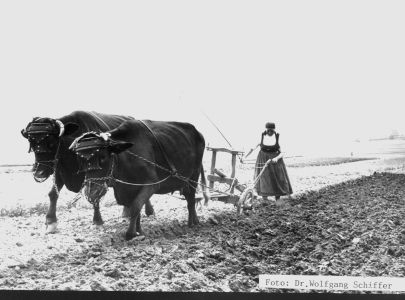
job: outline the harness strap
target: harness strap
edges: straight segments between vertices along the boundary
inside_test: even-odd
[[[110,166],[109,174],[107,176],[98,178],[85,178],[85,179],[82,185],[82,189],[86,183],[86,182],[95,183],[97,184],[98,181],[106,181],[108,187],[112,187],[115,182],[117,182],[123,184],[135,186],[150,186],[159,184],[169,179],[172,175],[170,175],[162,179],[155,182],[147,183],[135,183],[129,182],[116,178],[113,176],[114,166],[118,165],[118,158],[116,154],[112,154],[112,160]]]
[[[148,130],[152,135],[157,143],[163,155],[171,170],[172,175],[176,175],[177,173],[177,171],[175,167],[168,157],[168,156],[164,148],[160,142],[157,137],[152,130],[143,120],[139,120]]]
[[[100,117],[95,114],[95,112],[90,111],[89,113],[94,117],[104,124],[106,126],[107,130],[111,130],[110,126],[107,125],[105,121],[100,118]]]

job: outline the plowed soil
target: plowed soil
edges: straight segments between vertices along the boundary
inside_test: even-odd
[[[21,203],[31,198],[40,199],[12,216],[7,215],[11,210],[4,210],[0,222],[1,241],[0,250],[0,289],[79,290],[191,291],[262,291],[258,286],[258,274],[303,274],[369,276],[405,276],[405,157],[398,157],[319,166],[289,167],[290,177],[295,193],[291,198],[286,197],[277,202],[257,200],[253,210],[239,217],[233,205],[212,201],[209,207],[197,211],[201,224],[194,228],[188,228],[186,202],[167,195],[152,197],[157,216],[141,219],[146,236],[126,242],[123,236],[129,222],[120,217],[122,208],[116,205],[110,191],[102,205],[102,214],[106,224],[98,229],[92,225],[92,209],[82,198],[73,206],[73,193],[62,192],[58,208],[59,230],[54,234],[45,234],[45,214],[39,203],[47,204],[46,187],[35,195],[27,191],[16,190]],[[6,174],[12,174],[15,187],[19,187],[18,182],[28,182],[29,173],[13,170]],[[241,182],[251,180],[253,169],[240,169]]]

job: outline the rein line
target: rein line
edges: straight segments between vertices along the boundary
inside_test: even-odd
[[[197,181],[191,179],[181,175],[178,173],[173,174],[172,171],[162,166],[143,157],[128,150],[125,150],[125,152],[133,156],[151,164],[154,166],[159,168],[169,173],[168,176],[156,182],[148,183],[143,183],[141,184],[124,181],[114,177],[113,176],[114,163],[115,159],[118,159],[115,154],[113,160],[111,164],[109,175],[103,177],[95,178],[85,178],[81,190],[82,190],[87,182],[93,183],[99,185],[97,182],[110,181],[128,185],[135,186],[150,186],[154,185],[159,184],[167,180],[171,177],[175,177],[180,180],[188,184],[188,186],[195,190],[198,188],[190,183],[193,183],[197,185],[207,189],[210,191],[229,196],[229,193],[224,192],[210,187]],[[74,204],[80,197],[80,192],[75,198],[73,202]]]
[[[183,181],[188,184],[191,188],[195,189],[197,188],[190,184],[190,182],[195,183],[195,184],[207,189],[221,194],[227,195],[229,194],[216,189],[210,188],[210,187],[199,182],[183,176],[181,174],[177,173],[175,174],[171,174],[163,180],[162,181],[166,180],[167,179],[172,176],[177,178],[178,179]],[[135,157],[145,161],[169,173],[173,173],[170,170],[158,164],[147,159],[128,150],[125,151],[125,152]],[[148,184],[150,185],[152,185],[153,184]],[[148,185],[147,184],[143,184],[146,185]]]
[[[97,184],[97,182],[104,181],[110,181],[128,185],[135,186],[149,186],[156,185],[162,183],[167,180],[171,177],[174,177],[188,184],[193,190],[197,188],[190,183],[193,183],[207,189],[212,192],[216,192],[224,195],[228,195],[230,194],[210,187],[197,181],[195,181],[180,174],[178,172],[174,173],[170,170],[158,164],[143,157],[128,150],[123,151],[130,155],[140,159],[148,163],[169,173],[169,175],[162,179],[155,182],[149,183],[134,183],[125,181],[114,177],[113,174],[114,166],[118,163],[114,161],[119,158],[114,154],[112,162],[110,168],[109,175],[104,177],[94,178],[85,178],[82,188],[83,188],[86,182],[89,182]],[[267,161],[262,169],[262,170],[255,180],[253,185],[255,186],[258,180],[262,175],[264,171],[268,164]]]
[[[174,165],[169,158],[163,146],[155,134],[152,130],[146,123],[145,121],[141,120],[139,120],[144,127],[148,130],[153,137],[157,144],[164,157],[170,168],[170,173],[172,173],[172,175],[176,175],[177,173],[177,171]]]
[[[125,152],[152,165],[165,171],[170,174],[168,176],[162,179],[155,182],[149,183],[143,183],[141,184],[137,183],[133,183],[118,179],[113,176],[114,160],[117,159],[116,155],[113,156],[113,160],[111,164],[110,169],[109,175],[103,177],[95,178],[85,178],[82,189],[86,182],[94,183],[102,181],[106,182],[110,181],[128,185],[137,186],[150,186],[159,184],[167,180],[171,177],[174,177],[188,184],[188,186],[195,190],[198,188],[190,183],[193,183],[209,190],[210,191],[214,191],[221,194],[228,195],[228,193],[218,190],[209,187],[197,181],[192,180],[178,173],[175,167],[168,157],[168,156],[162,145],[150,127],[143,121],[139,120],[144,127],[148,130],[155,140],[164,157],[170,168],[170,170],[158,164],[143,157],[128,150],[125,150]]]

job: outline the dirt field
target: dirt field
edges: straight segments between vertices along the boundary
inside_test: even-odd
[[[286,161],[294,191],[292,199],[284,198],[279,202],[257,202],[254,211],[241,217],[237,216],[233,205],[212,201],[209,207],[197,212],[202,224],[192,229],[188,229],[186,202],[167,195],[151,198],[157,215],[149,218],[143,216],[142,222],[146,235],[144,239],[125,241],[122,236],[127,227],[127,221],[121,218],[121,207],[117,206],[110,191],[103,201],[101,211],[106,224],[101,228],[92,227],[92,208],[82,199],[72,206],[74,194],[63,190],[58,206],[59,231],[54,234],[45,234],[45,213],[48,202],[47,195],[51,182],[36,184],[26,167],[3,167],[0,174],[2,185],[0,196],[1,217],[0,222],[0,289],[81,290],[191,291],[261,291],[258,285],[258,274],[303,274],[385,276],[405,276],[405,233],[403,224],[405,193],[405,156],[397,155],[354,161],[342,159],[320,159],[318,164],[302,159]],[[238,177],[241,182],[250,182],[254,170],[249,165],[238,169]]]

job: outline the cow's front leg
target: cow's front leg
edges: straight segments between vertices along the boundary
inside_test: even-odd
[[[130,223],[125,235],[125,240],[130,240],[135,237],[139,235],[143,235],[143,232],[140,225],[140,221],[141,217],[140,212],[142,208],[142,204],[139,202],[134,201],[131,205],[129,209],[130,211]]]
[[[124,206],[123,209],[122,214],[122,218],[128,218],[129,220],[130,216],[130,209],[126,206]]]
[[[150,199],[148,199],[145,203],[145,213],[147,216],[151,216],[155,214],[154,209],[150,201]]]
[[[98,226],[103,225],[104,221],[103,223],[102,217],[100,212],[100,208],[99,201],[96,201],[93,205],[94,212],[93,219],[93,224]]]
[[[50,200],[50,204],[48,208],[48,211],[46,215],[46,232],[48,233],[52,233],[56,232],[57,228],[56,206],[59,195],[59,193],[63,186],[63,184],[57,177],[55,181],[55,183],[52,187],[50,192],[48,194]]]
[[[134,199],[129,207],[130,219],[130,223],[125,236],[126,240],[129,240],[139,235],[143,235],[143,230],[142,232],[140,221],[141,221],[141,217],[140,213],[143,206],[150,198],[153,194],[153,189],[149,187],[144,187],[139,193],[135,199]]]
[[[192,227],[199,224],[199,222],[195,207],[196,207],[195,192],[196,191],[192,191],[184,195],[187,201],[187,205],[189,214],[188,221],[188,226],[191,227]]]

